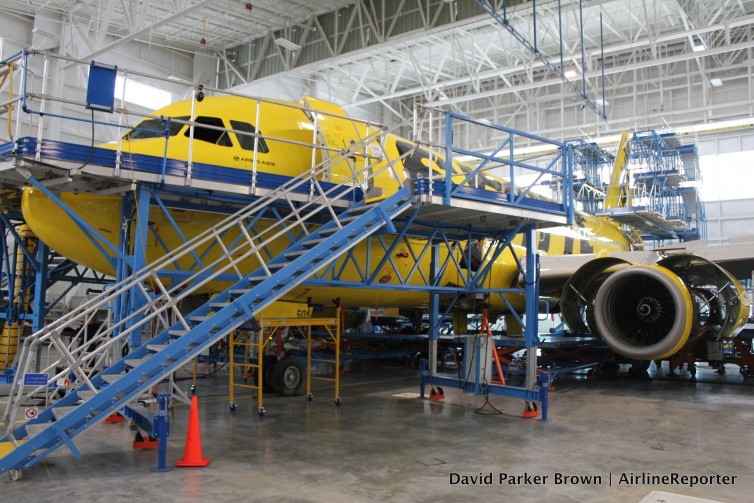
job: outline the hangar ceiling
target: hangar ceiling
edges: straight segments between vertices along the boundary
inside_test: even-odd
[[[321,14],[352,3],[346,0],[255,0],[248,2],[236,0],[1,0],[0,10],[22,16],[35,16],[40,12],[58,16],[61,21],[73,27],[78,35],[83,35],[87,43],[81,48],[69,48],[71,54],[87,59],[82,51],[99,52],[104,48],[130,41],[137,41],[192,52],[197,50],[220,51],[249,39],[263,36],[268,31],[303,22],[311,16]],[[74,40],[68,39],[63,41],[69,44]]]
[[[196,0],[165,1],[145,0],[1,0],[0,9],[13,15],[52,14],[73,28],[64,44],[69,55],[87,60],[119,44],[134,41],[217,56],[219,70],[217,87],[240,89],[247,85],[281,78],[308,85],[324,98],[336,99],[351,107],[378,106],[388,122],[408,119],[416,102],[443,107],[520,129],[557,137],[600,135],[627,129],[677,127],[695,123],[754,117],[754,0],[583,0],[536,1],[536,33],[532,1],[506,1],[510,26],[537,47],[538,51],[566,74],[578,90],[607,114],[607,122],[598,116],[552,72],[473,0],[432,0],[290,1],[255,0],[251,2]]]

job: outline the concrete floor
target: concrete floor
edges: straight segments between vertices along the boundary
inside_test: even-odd
[[[258,418],[256,402],[248,392],[237,398],[238,410],[228,411],[227,372],[200,381],[198,389],[203,455],[213,459],[207,468],[177,468],[169,473],[152,473],[149,469],[156,465],[156,451],[133,451],[130,446],[133,434],[124,424],[100,424],[74,440],[84,457],[77,461],[63,447],[15,482],[0,476],[0,502],[124,502],[143,501],[180,502],[443,502],[474,501],[639,502],[653,490],[729,502],[750,502],[754,491],[754,387],[737,375],[735,366],[725,378],[708,372],[709,383],[684,380],[632,380],[563,378],[551,398],[549,421],[522,418],[522,401],[495,396],[489,400],[502,414],[488,415],[476,413],[485,399],[447,390],[445,402],[431,402],[413,397],[418,390],[416,370],[370,363],[367,368],[347,373],[343,379],[342,404],[336,408],[330,383],[314,383],[315,399],[266,397],[267,416]],[[648,483],[619,484],[621,474],[705,476],[736,476],[734,483],[701,485]],[[183,455],[189,408],[181,403],[173,408],[167,461],[172,465]],[[493,485],[450,484],[454,475],[491,475]],[[556,474],[592,476],[592,483],[556,484]],[[501,474],[519,478],[520,484],[500,483]]]

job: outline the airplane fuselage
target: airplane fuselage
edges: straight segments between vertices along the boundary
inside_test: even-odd
[[[175,103],[154,113],[158,118],[146,119],[122,137],[123,156],[136,153],[187,160],[190,151],[192,162],[210,164],[249,170],[255,165],[258,171],[294,177],[305,173],[323,157],[323,151],[312,147],[316,143],[315,122],[332,121],[323,129],[328,145],[347,145],[370,134],[369,126],[348,119],[341,107],[309,98],[309,103],[329,114],[318,117],[294,104],[230,97],[210,97],[196,103],[193,118],[194,130],[187,124],[192,118],[190,101]],[[425,306],[428,298],[425,292],[398,290],[399,278],[410,278],[407,283],[420,285],[423,280],[419,274],[409,275],[415,267],[415,257],[421,257],[421,270],[429,271],[429,257],[421,253],[426,241],[408,238],[393,261],[374,273],[383,286],[396,285],[396,291],[356,288],[344,293],[341,288],[299,286],[284,298],[327,304],[337,297],[354,306]],[[24,194],[22,208],[28,224],[46,244],[75,262],[109,275],[116,275],[111,262],[101,254],[67,215],[40,191],[30,187]],[[603,254],[628,250],[635,241],[609,220],[579,214],[576,225],[543,229],[537,233],[539,253],[553,255],[587,253]],[[123,199],[119,197],[64,193],[62,200],[114,244],[119,247]],[[145,251],[147,264],[155,261],[169,249],[178,248],[184,241],[162,211],[153,207],[149,216],[152,232],[160,237],[149,237]],[[416,170],[409,162],[429,168],[429,156],[419,148],[418,154],[403,158],[402,165],[376,175],[374,183],[385,194],[391,193]],[[180,231],[188,240],[222,220],[225,215],[191,210],[171,210],[170,219],[179,222]],[[490,284],[505,288],[515,285],[519,272],[510,250],[506,250],[492,266],[488,280]],[[415,148],[414,143],[389,133],[380,145],[386,158],[397,159],[409,148]],[[329,182],[337,183],[352,175],[354,166],[340,161],[329,170]],[[341,280],[358,283],[361,277],[355,265],[351,263],[342,268]],[[459,269],[449,268],[442,280],[442,285],[462,285]],[[386,250],[374,240],[368,251],[373,263],[379,263]],[[227,282],[215,281],[207,285],[206,292],[218,292],[230,286]],[[261,266],[254,258],[243,261],[242,272],[250,272]],[[282,240],[267,247],[273,256],[281,252],[286,245]],[[518,256],[523,256],[522,236],[513,239]],[[196,265],[188,255],[180,262],[186,270]],[[506,309],[503,300],[491,298],[493,309]],[[454,162],[454,178],[462,178],[463,166]],[[221,251],[213,249],[204,258],[207,263],[213,261]],[[254,232],[260,232],[274,222],[261,220]],[[363,243],[354,253],[363,258],[368,253]],[[444,172],[436,160],[432,168],[436,175]],[[223,238],[228,244],[238,236],[231,232]],[[462,246],[457,246],[456,259],[461,260]],[[513,298],[514,308],[521,307],[521,299]],[[352,158],[352,164],[366,161]],[[103,146],[115,149],[116,143]]]
[[[417,177],[442,178],[446,175],[441,152],[432,154],[412,142],[347,117],[340,106],[306,97],[307,109],[291,103],[262,101],[232,97],[207,97],[193,109],[188,100],[165,107],[127,133],[121,140],[123,156],[135,153],[212,165],[293,177],[308,173],[325,160],[328,168],[317,175],[319,180],[339,184],[354,176],[372,201],[388,196]],[[572,264],[557,270],[555,296],[570,328],[577,332],[595,332],[620,354],[637,359],[665,358],[706,334],[712,340],[734,336],[744,324],[749,306],[740,284],[721,267],[692,255],[678,255],[653,264],[619,258],[611,254],[635,249],[642,241],[607,219],[577,213],[575,225],[541,229],[537,233],[537,251],[543,255],[574,255]],[[424,307],[429,301],[424,287],[430,271],[430,254],[422,252],[428,242],[421,238],[407,238],[391,250],[393,236],[383,235],[384,244],[375,238],[355,245],[351,257],[337,259],[338,282],[358,288],[301,283],[282,298],[328,305],[338,297],[343,305],[358,307]],[[101,253],[64,211],[37,189],[26,188],[21,203],[29,227],[46,244],[73,261],[109,275],[116,274],[111,261]],[[146,263],[153,262],[224,219],[224,213],[171,209],[168,215],[151,206],[149,216],[150,234],[145,247]],[[116,247],[122,242],[123,197],[65,193],[60,198]],[[484,287],[490,290],[509,288],[518,284],[520,274],[510,248],[506,249],[491,263]],[[494,311],[521,310],[524,302],[520,295],[491,295],[483,302]],[[511,188],[507,181],[480,172],[475,187],[505,193]],[[465,267],[447,267],[438,283],[442,286],[462,286]],[[451,253],[460,264],[467,244],[455,242],[443,248],[440,259],[444,263]],[[452,182],[461,184],[471,168],[453,161]],[[266,254],[278,256],[291,241],[282,239],[268,243]],[[216,280],[206,283],[200,292],[209,293],[224,291],[231,283]],[[253,256],[239,263],[240,272],[247,275],[261,266]],[[220,247],[196,251],[208,264],[220,255]],[[274,218],[258,220],[251,232],[256,235],[277,222]],[[186,255],[178,261],[182,270],[197,270],[193,257]],[[513,249],[520,258],[525,254],[520,234],[513,239]],[[223,243],[230,244],[238,235],[239,230],[223,235]],[[365,288],[364,273],[378,284],[381,288]],[[364,270],[364,264],[383,264],[379,270]],[[363,173],[376,174],[366,184]],[[393,256],[383,262],[388,249]],[[115,143],[103,147],[116,149]]]

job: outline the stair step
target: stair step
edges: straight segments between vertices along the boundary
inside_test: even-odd
[[[342,218],[338,218],[339,221],[342,225],[353,221],[362,216],[363,215],[350,215]]]
[[[253,282],[260,282],[270,277],[266,275],[261,275],[263,276],[254,276],[247,278],[250,283]]]
[[[93,397],[93,396],[97,394],[97,391],[86,389],[87,390],[82,390],[77,392],[78,397],[82,400],[86,401]]]
[[[52,406],[51,410],[55,418],[58,420],[62,418],[67,414],[77,408],[76,406],[62,406],[58,407]]]
[[[126,375],[125,371],[124,373],[116,374],[103,374],[101,379],[109,384],[110,384],[114,383],[122,377]]]
[[[363,205],[351,207],[345,212],[352,215],[359,215],[364,213],[380,205],[380,203],[371,203]]]
[[[189,330],[183,329],[170,329],[172,330],[168,330],[168,334],[171,336],[175,337],[179,337],[189,332]]]
[[[137,367],[150,358],[148,357],[144,357],[146,358],[134,359],[128,359],[124,360],[125,365],[130,367],[133,368]]]
[[[325,229],[321,229],[318,234],[320,236],[328,236],[342,229],[334,225],[334,227],[327,228]]]
[[[281,269],[285,267],[291,263],[289,262],[283,262],[281,263],[271,264],[267,265],[267,269],[274,270]]]
[[[211,318],[211,315],[201,315],[203,316],[195,315],[197,316],[193,316],[189,317],[189,321],[202,322],[207,320]]]
[[[319,236],[329,236],[343,229],[341,228],[334,227],[332,228],[324,229],[319,232]],[[353,237],[361,233],[361,229],[357,229],[351,231],[348,237]],[[341,220],[341,223],[345,224],[348,223]]]
[[[168,344],[147,344],[147,349],[150,351],[154,352],[158,352],[168,346]]]
[[[27,433],[30,437],[38,434],[50,427],[52,424],[52,422],[45,423],[40,423],[26,424],[25,427]]]
[[[214,309],[221,309],[228,306],[229,304],[229,302],[212,302],[214,303],[210,303],[209,306]]]
[[[235,296],[240,296],[248,292],[250,290],[248,289],[231,289],[233,290],[229,290],[229,294]]]
[[[315,246],[329,239],[329,237],[326,237],[322,238],[318,238],[306,241],[307,242],[302,243],[302,246],[311,247]],[[339,247],[338,245],[334,244],[332,246],[331,244],[331,249],[335,249]]]
[[[306,253],[310,250],[299,250],[295,251],[284,253],[284,257],[287,258],[297,257]]]
[[[136,403],[132,403],[127,405],[128,408],[136,414],[147,420],[151,419],[157,415],[157,411],[143,405]]]

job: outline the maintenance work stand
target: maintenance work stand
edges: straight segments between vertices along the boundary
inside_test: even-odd
[[[64,58],[67,64],[89,67],[90,87],[80,101],[47,94],[48,62],[60,56],[28,50],[3,62],[19,75],[10,113],[14,114],[14,138],[0,147],[0,176],[13,230],[24,222],[17,195],[23,186],[40,192],[69,217],[116,274],[113,278],[97,275],[105,285],[101,292],[56,320],[44,320],[51,306],[44,302],[46,287],[62,277],[51,274],[50,251],[40,242],[31,254],[20,233],[15,253],[22,265],[2,272],[34,287],[34,311],[9,313],[15,323],[30,323],[35,332],[22,341],[9,373],[14,376],[3,421],[8,426],[0,441],[10,448],[0,460],[0,471],[18,475],[64,444],[79,457],[72,439],[116,411],[125,411],[146,392],[214,344],[253,320],[264,319],[263,311],[297,287],[381,290],[427,294],[430,308],[429,364],[420,385],[455,387],[477,394],[492,393],[524,400],[526,410],[541,404],[543,420],[547,418],[547,376],[537,373],[538,260],[535,233],[538,228],[571,224],[574,217],[570,146],[453,113],[429,109],[419,112],[413,141],[403,140],[381,125],[347,118],[340,107],[310,97],[298,108],[312,120],[311,161],[295,178],[262,171],[255,154],[248,170],[192,163],[191,147],[183,160],[127,153],[117,149],[47,139],[43,136],[53,121],[70,121],[117,131],[133,128],[132,117],[113,105],[111,83],[125,69]],[[507,306],[523,326],[527,360],[526,382],[521,388],[491,383],[491,344],[489,336],[470,336],[468,353],[477,355],[467,383],[437,376],[438,323],[459,303],[481,297]],[[107,237],[78,212],[67,194],[119,196],[124,233]],[[491,283],[492,264],[505,253],[511,253],[522,281],[514,288]],[[177,214],[186,210],[214,216],[213,224],[191,236],[184,234]],[[541,143],[556,147],[557,154],[536,165],[516,158],[517,148]],[[498,139],[499,147],[492,152],[472,152],[453,143],[477,135]],[[185,313],[180,307],[220,284],[223,288]],[[251,137],[282,145],[302,142],[253,132]],[[395,187],[379,195],[374,183],[389,173]],[[44,405],[36,417],[22,422],[22,410],[31,403]],[[163,247],[159,257],[150,261],[144,251],[151,242]],[[190,89],[193,103],[206,93],[224,94],[220,89]],[[481,261],[472,256],[471,243],[486,242]],[[167,229],[181,240],[178,246],[166,246]],[[198,123],[190,119],[181,124],[191,136]],[[523,252],[511,243],[518,234],[524,234]],[[238,96],[262,108],[266,100]],[[167,148],[172,118],[165,118]],[[415,263],[404,270],[395,257]],[[163,223],[159,229],[150,224],[158,214]],[[256,131],[265,131],[264,117],[256,123]],[[42,93],[29,93],[33,79]],[[336,405],[340,402],[336,362]],[[387,281],[383,272],[387,267],[395,272]],[[23,384],[29,374],[41,380]],[[460,168],[457,158],[472,159]],[[92,329],[92,319],[106,320]],[[351,173],[333,180],[334,172]],[[537,192],[546,186],[548,198]]]

